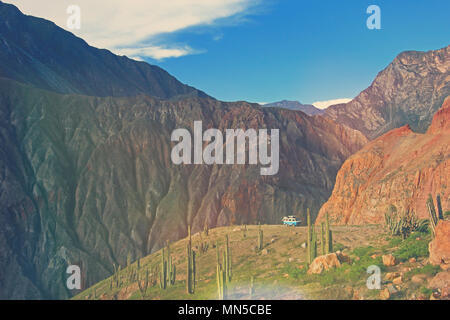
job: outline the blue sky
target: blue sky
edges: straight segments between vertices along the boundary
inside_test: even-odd
[[[229,101],[244,100],[255,102],[271,102],[286,99],[310,103],[321,100],[355,97],[359,92],[369,86],[377,74],[393,60],[397,54],[405,50],[433,50],[449,45],[450,36],[450,0],[372,1],[350,0],[295,1],[291,0],[135,0],[131,2],[119,0],[76,1],[62,0],[55,3],[54,0],[4,0],[17,5],[26,13],[50,19],[66,29],[66,6],[77,2],[81,8],[82,26],[81,30],[70,30],[95,46],[107,48],[114,52],[134,56],[160,66],[183,82],[196,87],[221,100]],[[369,30],[366,26],[367,15],[366,10],[373,3],[381,8],[381,30]]]
[[[262,14],[249,16],[250,21],[237,26],[217,29],[224,36],[218,41],[212,40],[211,34],[180,33],[194,48],[204,48],[207,52],[159,62],[151,61],[166,69],[181,80],[201,89],[221,100],[245,100],[257,102],[269,102],[285,99],[311,103],[315,101],[346,97],[351,98],[370,85],[376,75],[392,61],[399,52],[406,50],[425,50],[437,49],[450,44],[450,1],[375,1],[381,10],[381,30],[369,30],[366,26],[366,9],[373,1],[281,1],[272,1]]]

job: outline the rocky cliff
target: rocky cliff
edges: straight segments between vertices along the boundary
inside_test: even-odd
[[[401,211],[411,209],[421,218],[429,217],[425,205],[429,194],[435,195],[440,192],[444,210],[449,210],[450,204],[450,97],[445,100],[442,107],[434,116],[431,125],[425,134],[414,133],[408,125],[392,130],[371,142],[361,150],[347,160],[339,171],[336,179],[336,183],[331,197],[320,209],[318,220],[319,222],[327,212],[337,224],[345,224],[383,223],[385,213],[390,205],[395,205],[397,209]]]
[[[371,140],[391,130],[408,124],[414,132],[425,132],[430,124],[433,115],[440,107],[445,99],[450,93],[450,46],[438,50],[425,52],[409,51],[401,53],[384,70],[379,73],[371,85],[363,91],[354,99],[348,103],[331,106],[327,109],[325,114],[332,119],[362,132]]]

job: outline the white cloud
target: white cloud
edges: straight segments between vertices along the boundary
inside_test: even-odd
[[[353,99],[345,98],[340,98],[342,99],[337,99],[322,101],[313,102],[313,103],[311,104],[320,109],[325,109],[332,105],[337,104],[350,102]]]
[[[171,57],[179,57],[191,54],[202,53],[198,50],[195,50],[188,46],[180,47],[174,47],[170,48],[161,46],[151,46],[147,47],[129,48],[124,48],[116,49],[115,53],[119,55],[125,55],[131,58],[142,61],[146,57],[151,57],[157,60],[160,60]]]
[[[145,55],[158,59],[181,56],[200,52],[185,45],[162,43],[156,40],[157,37],[195,26],[212,26],[217,20],[244,14],[249,9],[259,3],[260,0],[137,0],[130,1],[118,0],[57,0],[41,0],[37,1],[25,0],[4,0],[15,5],[24,13],[44,18],[52,21],[62,28],[67,29],[67,20],[69,16],[66,12],[69,5],[76,4],[81,8],[81,29],[70,31],[86,40],[89,44],[101,48],[106,48],[118,53],[128,50],[138,50],[137,58]]]

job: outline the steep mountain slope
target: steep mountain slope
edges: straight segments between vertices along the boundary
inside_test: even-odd
[[[301,102],[295,101],[282,100],[282,101],[270,103],[262,105],[264,107],[271,107],[282,108],[290,110],[301,111],[307,114],[312,116],[314,115],[323,114],[324,110],[319,109],[312,105],[304,104],[299,103]]]
[[[409,124],[414,132],[425,132],[429,125],[433,115],[439,108],[450,93],[450,45],[442,49],[425,52],[409,51],[399,54],[389,66],[379,73],[369,88],[363,91],[349,103],[331,106],[327,109],[325,114],[332,119],[364,133],[369,139],[373,139],[392,129]]]
[[[102,50],[89,46],[85,41],[58,27],[50,21],[30,16],[23,15],[15,6],[0,2],[0,76],[31,84],[37,87],[63,93],[76,93],[94,96],[134,96],[138,94],[146,94],[165,99],[182,96],[207,96],[203,92],[181,83],[161,68],[142,62],[135,61],[123,56],[117,56],[106,50]]]
[[[383,223],[385,213],[390,205],[395,205],[399,212],[409,209],[413,210],[419,217],[426,218],[428,214],[425,207],[427,195],[440,193],[444,210],[450,209],[450,97],[448,97],[441,108],[433,118],[431,126],[425,134],[414,133],[408,125],[393,130],[376,139],[347,160],[339,171],[336,179],[336,183],[331,197],[322,207],[319,213],[318,221],[322,220],[327,212],[336,223],[343,224]]]
[[[1,152],[0,157],[0,218],[0,244],[2,248],[0,263],[0,298],[64,298],[70,295],[65,286],[65,268],[70,263],[82,264],[86,286],[110,275],[113,263],[125,263],[128,253],[134,259],[152,252],[169,239],[174,240],[187,235],[187,225],[191,223],[193,232],[203,229],[205,222],[212,227],[238,223],[278,223],[283,215],[304,213],[308,206],[316,213],[323,202],[329,197],[337,170],[347,157],[361,148],[368,141],[361,133],[344,127],[322,117],[310,117],[300,112],[261,107],[245,103],[225,103],[209,98],[192,98],[167,101],[145,96],[122,98],[102,98],[77,95],[62,95],[1,78],[0,85]],[[260,176],[259,166],[239,165],[173,165],[170,159],[172,130],[176,128],[192,128],[194,120],[202,120],[204,128],[280,128],[280,172],[273,176]]]

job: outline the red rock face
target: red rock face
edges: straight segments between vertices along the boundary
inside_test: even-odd
[[[321,208],[317,221],[321,221],[327,212],[336,224],[354,224],[383,223],[385,213],[390,205],[395,205],[400,212],[407,209],[413,210],[421,218],[428,218],[428,213],[425,206],[429,193],[434,197],[440,192],[444,211],[450,209],[450,127],[449,123],[450,115],[450,98],[447,98],[442,107],[435,115],[431,125],[425,134],[414,133],[407,125],[391,131],[373,141],[346,161],[338,172],[334,189],[331,197]]]
[[[450,264],[450,221],[440,221],[436,227],[436,233],[435,238],[429,245],[430,258],[430,262],[435,265],[446,264]]]
[[[450,130],[450,97],[447,97],[442,107],[436,114],[433,119],[432,123],[429,129],[428,128],[428,133],[432,134],[436,134],[442,131],[446,131]]]

